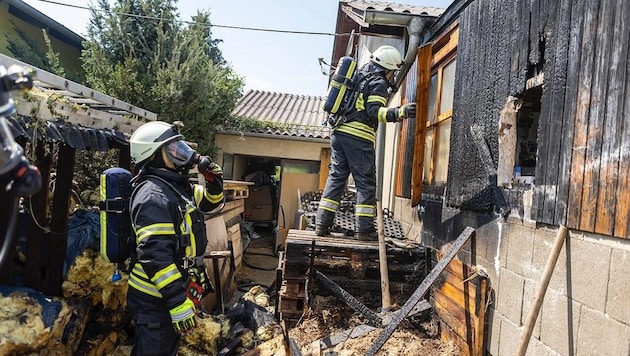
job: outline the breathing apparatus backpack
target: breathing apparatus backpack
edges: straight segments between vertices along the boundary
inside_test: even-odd
[[[327,98],[323,105],[323,110],[329,114],[327,119],[323,124],[327,124],[334,128],[336,127],[346,119],[345,115],[351,110],[358,96],[360,87],[362,83],[375,75],[383,75],[379,73],[371,73],[364,75],[357,71],[357,62],[351,56],[344,56],[340,58],[334,74],[329,85]],[[364,85],[364,91],[368,88]]]
[[[135,248],[135,237],[131,225],[131,219],[129,211],[129,204],[131,193],[131,182],[132,175],[128,170],[118,167],[106,169],[100,176],[100,201],[99,205],[100,215],[100,252],[106,261],[116,264],[124,263],[127,259],[131,257],[132,252]]]
[[[323,105],[323,110],[329,114],[328,123],[329,124],[334,127],[338,125],[347,108],[348,103],[352,97],[352,93],[355,88],[353,81],[357,65],[356,61],[351,56],[344,56],[339,59],[338,64],[329,85],[327,98]]]

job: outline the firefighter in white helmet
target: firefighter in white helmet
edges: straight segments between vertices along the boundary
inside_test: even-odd
[[[397,70],[402,67],[402,58],[400,52],[392,46],[381,46],[373,52],[368,63],[361,67],[358,74],[366,78],[359,83],[353,107],[344,115],[340,124],[334,128],[331,138],[331,161],[329,173],[316,216],[316,233],[320,236],[329,236],[348,177],[351,173],[356,185],[355,226],[354,237],[360,240],[378,240],[373,218],[376,214],[376,173],[375,152],[376,130],[379,122],[396,122],[409,117],[415,117],[416,103],[409,103],[400,107],[386,108],[389,87]]]
[[[137,174],[132,180],[132,192],[130,204],[131,221],[136,238],[136,252],[132,259],[127,300],[127,307],[135,322],[135,344],[132,354],[143,355],[177,355],[180,339],[180,334],[196,326],[196,309],[202,297],[213,290],[204,267],[203,258],[207,243],[204,215],[218,207],[224,202],[221,168],[208,157],[200,155],[184,142],[179,130],[180,126],[158,121],[146,123],[136,130],[130,139],[130,150],[132,162],[136,164]],[[206,186],[188,183],[188,170],[196,165],[206,179]]]

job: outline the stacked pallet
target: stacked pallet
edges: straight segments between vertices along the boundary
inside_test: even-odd
[[[308,294],[329,294],[313,279],[314,271],[318,271],[325,275],[346,291],[362,301],[366,306],[380,306],[380,273],[378,257],[378,243],[354,240],[335,234],[329,237],[318,237],[313,231],[299,230],[290,230],[286,239],[285,250],[278,267],[282,272],[282,282],[279,292],[278,308],[284,320],[298,319],[302,314],[307,302],[306,298]],[[404,302],[427,274],[428,258],[425,248],[404,249],[387,246],[387,256],[392,300]]]

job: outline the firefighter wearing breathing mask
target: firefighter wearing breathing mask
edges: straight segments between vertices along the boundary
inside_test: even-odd
[[[132,192],[130,202],[131,221],[136,237],[136,254],[133,259],[128,284],[127,308],[135,323],[135,336],[134,355],[176,355],[179,347],[180,335],[195,326],[196,309],[202,297],[213,290],[204,266],[203,259],[207,243],[204,214],[213,211],[224,202],[223,184],[221,168],[208,157],[199,155],[184,142],[177,125],[161,122],[149,122],[138,128],[130,138],[130,150],[132,162],[136,165],[137,173],[132,180]],[[205,185],[193,184],[188,181],[188,170],[196,165],[207,181]]]

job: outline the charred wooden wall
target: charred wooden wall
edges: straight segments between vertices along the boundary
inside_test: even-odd
[[[568,228],[629,238],[628,221],[630,217],[630,132],[630,66],[628,42],[630,35],[630,2],[621,0],[522,0],[516,1],[488,0],[472,2],[459,17],[460,32],[453,121],[446,202],[448,206],[478,211],[491,211],[498,203],[492,188],[497,181],[487,169],[496,169],[498,154],[498,122],[501,110],[508,96],[522,96],[527,87],[527,80],[542,72],[544,76],[538,132],[538,147],[534,190],[535,217],[538,222],[555,225],[565,224]],[[488,167],[482,154],[484,144],[490,150],[494,167]],[[477,128],[483,132],[483,140],[475,139],[470,128]]]

